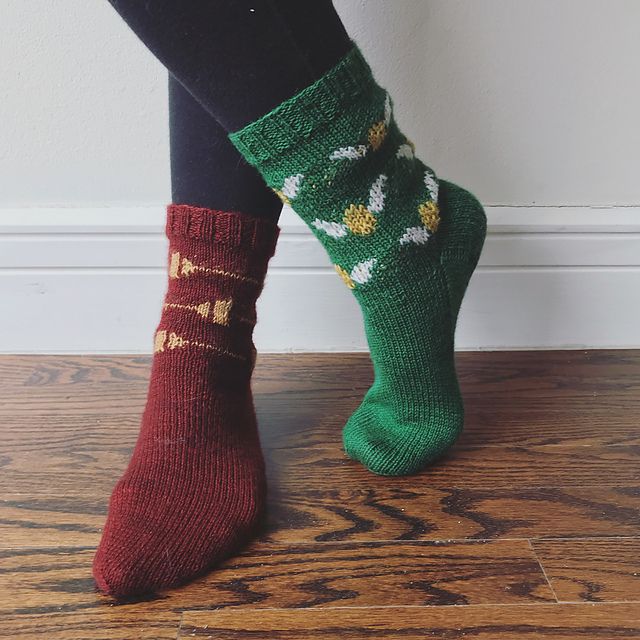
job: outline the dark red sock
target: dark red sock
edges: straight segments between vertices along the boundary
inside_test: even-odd
[[[254,534],[264,505],[265,487],[264,467],[249,384],[255,357],[252,335],[255,319],[255,306],[278,235],[276,224],[237,213],[229,213],[173,204],[168,209],[167,234],[169,238],[169,286],[156,339],[148,398],[136,447],[128,467],[112,493],[107,521],[94,562],[94,575],[100,590],[121,598],[183,583],[213,567]]]

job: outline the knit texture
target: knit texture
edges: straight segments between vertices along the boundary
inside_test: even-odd
[[[107,521],[94,562],[94,576],[101,591],[122,598],[180,584],[204,572],[231,553],[254,533],[266,499],[264,468],[249,382],[256,357],[251,335],[256,321],[255,302],[262,288],[268,261],[274,250],[278,229],[273,223],[237,213],[229,213],[178,205],[168,207],[167,232],[169,240],[169,284],[155,341],[151,379],[139,437],[127,469],[112,493]]]
[[[459,307],[483,245],[487,221],[480,203],[466,190],[438,179],[433,171],[415,157],[413,144],[401,133],[395,121],[390,96],[375,81],[361,53],[355,47],[333,70],[265,116],[230,136],[233,143],[262,174],[269,186],[303,218],[325,247],[338,273],[361,304],[376,380],[363,401],[346,425],[343,436],[346,452],[378,474],[399,475],[417,472],[441,455],[455,440],[463,427],[463,407],[453,361],[454,333]]]

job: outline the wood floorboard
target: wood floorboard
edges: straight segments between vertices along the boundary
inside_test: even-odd
[[[467,448],[453,448],[445,457],[421,474],[407,478],[369,477],[359,464],[345,458],[340,447],[335,445],[325,448],[315,447],[266,451],[272,484],[279,488],[290,490],[305,484],[318,489],[333,490],[348,486],[361,486],[364,481],[368,487],[381,489],[390,485],[399,488],[409,488],[418,484],[436,488],[497,489],[560,486],[592,487],[636,485],[640,479],[640,446],[612,447],[596,446],[588,447],[558,446],[551,448],[521,447],[515,446],[495,447],[488,450],[481,447]]]
[[[118,640],[175,640],[180,622],[181,613],[150,610],[145,606],[131,607],[105,606],[98,610],[80,610],[74,613],[14,614],[4,615],[0,621],[0,638],[7,638],[23,640]]]
[[[491,457],[481,447],[455,450],[448,458],[421,475],[405,478],[374,477],[355,462],[347,461],[337,445],[331,449],[279,450],[267,452],[270,478],[270,503],[268,535],[279,541],[414,539],[638,535],[640,515],[640,447],[555,447],[551,450],[513,447],[494,449]],[[35,452],[5,453],[0,481],[0,546],[59,545],[95,544],[112,487],[125,465],[131,448],[96,452],[70,444],[66,452],[43,456]]]
[[[201,608],[234,607],[262,607],[370,606],[391,601],[399,605],[505,604],[556,601],[535,556],[526,541],[503,541],[487,542],[433,543],[428,542],[286,545],[257,543],[236,557],[228,560],[216,571],[183,588],[170,591],[157,598],[149,607],[165,611]],[[99,609],[110,600],[95,593],[90,567],[93,549],[45,548],[41,549],[17,549],[0,552],[0,615],[24,614]]]
[[[316,447],[266,450],[267,465],[272,491],[278,493],[298,493],[302,489],[331,492],[353,487],[376,491],[399,490],[416,491],[424,488],[437,489],[493,490],[497,491],[557,487],[595,488],[610,487],[624,487],[630,490],[640,484],[640,446],[614,447],[503,447],[486,450],[481,447],[453,449],[446,457],[421,474],[403,478],[390,478],[371,475],[359,464],[346,458],[338,441],[325,448]],[[36,451],[6,451],[3,456],[0,483],[1,494],[22,494],[39,500],[58,496],[89,495],[106,496],[127,463],[132,447],[122,445],[109,450],[93,450],[89,442],[78,446],[72,443],[46,455]]]
[[[338,542],[366,542],[392,540],[465,540],[633,536],[640,535],[640,487],[609,487],[593,488],[559,487],[527,489],[429,489],[417,484],[411,488],[367,489],[324,491],[310,489],[278,493],[270,491],[268,514],[262,538],[269,541],[284,543]],[[60,495],[50,488],[46,494],[36,495],[4,493],[0,503],[0,548],[56,546],[91,546],[97,544],[106,513],[108,487],[99,492],[75,488]]]
[[[524,489],[457,489],[445,488],[431,489],[418,481],[410,488],[362,488],[327,491],[308,489],[271,495],[266,536],[277,542],[479,539],[522,538],[557,538],[633,536],[640,532],[640,487],[559,487]]]
[[[444,607],[402,608],[394,607],[359,609],[245,610],[240,617],[228,610],[185,612],[179,638],[183,640],[191,637],[221,640],[333,640],[340,637],[355,640],[383,639],[392,640],[421,640],[425,638],[445,638],[449,640],[514,640],[522,638],[529,640],[640,640],[640,605],[578,605],[559,605],[534,605],[499,607]]]
[[[564,601],[584,601],[589,602],[636,601],[640,600],[640,538],[623,539],[618,538],[595,540],[542,540],[533,542],[533,548],[545,571],[559,600]]]
[[[579,640],[640,637],[640,351],[459,353],[458,366],[467,412],[465,433],[447,457],[425,472],[408,478],[378,478],[343,456],[339,430],[372,381],[367,355],[272,355],[259,357],[254,386],[270,481],[268,517],[260,536],[251,546],[218,569],[183,588],[150,596],[146,602],[118,605],[96,593],[90,574],[91,560],[104,522],[109,494],[132,451],[145,398],[150,358],[116,356],[0,356],[0,638],[175,638],[182,618],[181,637],[249,638],[442,638]]]
[[[561,352],[482,353],[458,353],[458,368],[466,404],[466,428],[458,446],[551,445],[639,445],[638,421],[640,417],[640,351]],[[85,430],[105,448],[117,443],[133,445],[139,417],[145,402],[149,359],[140,357],[56,356],[3,356],[0,365],[0,417],[8,423],[2,429],[11,446],[41,448],[55,447],[58,437],[82,438]],[[372,380],[369,359],[363,354],[307,355],[263,355],[259,359],[253,384],[265,448],[325,445],[338,437],[346,417],[355,409]],[[40,426],[46,421],[58,426],[54,433],[44,435]]]

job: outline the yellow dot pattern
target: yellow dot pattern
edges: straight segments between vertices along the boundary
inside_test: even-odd
[[[384,141],[386,137],[387,133],[387,128],[386,124],[382,121],[376,123],[369,129],[368,136],[368,140],[369,144],[374,151],[380,148]]]
[[[231,309],[233,304],[233,299],[227,300],[219,300],[215,301],[213,311],[213,321],[218,324],[225,326],[229,326],[229,317]]]
[[[364,236],[372,234],[376,230],[377,222],[376,217],[363,205],[351,205],[345,210],[343,219],[344,223],[351,232],[356,235],[360,235]]]
[[[334,265],[336,271],[340,277],[349,289],[355,289],[355,284],[349,274],[345,269],[338,265]]]
[[[418,208],[421,220],[424,226],[428,228],[433,234],[437,231],[440,221],[439,207],[433,200],[420,205]]]
[[[286,205],[290,205],[290,201],[288,197],[280,190],[276,189],[273,189],[274,192],[282,202]]]

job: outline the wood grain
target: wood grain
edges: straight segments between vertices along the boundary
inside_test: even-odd
[[[481,447],[452,449],[447,456],[421,474],[403,478],[390,478],[372,475],[358,463],[346,458],[339,443],[335,442],[330,446],[265,451],[270,479],[274,488],[292,490],[305,486],[331,491],[350,486],[378,489],[408,489],[424,486],[435,488],[496,489],[572,486],[579,487],[630,486],[640,483],[640,447],[565,447],[541,448],[503,447],[491,449],[491,456]],[[38,495],[72,483],[80,491],[101,491],[110,486],[126,466],[132,447],[122,445],[106,451],[94,450],[91,445],[75,447],[71,443],[68,448],[46,455],[36,451],[6,453],[2,461],[3,472],[0,482],[1,491]]]
[[[491,542],[431,543],[427,542],[287,545],[260,546],[225,563],[217,574],[204,579],[203,584],[209,596],[230,606],[259,604],[263,607],[369,606],[390,601],[404,605],[446,605],[455,604],[537,602],[553,601],[553,595],[534,555],[529,553],[523,541],[495,541]]]
[[[432,605],[547,602],[555,600],[535,556],[526,541],[496,541],[469,543],[370,543],[348,544],[274,545],[258,544],[226,562],[216,571],[184,588],[170,591],[147,605],[162,610],[221,607],[262,607],[369,606],[391,601],[400,605]],[[90,571],[93,549],[47,548],[0,551],[0,614],[39,614],[61,610],[74,611],[99,608],[108,600],[96,594]]]
[[[179,638],[184,639],[192,637],[226,640],[307,640],[346,638],[353,640],[368,640],[373,637],[391,640],[422,640],[426,638],[445,638],[449,640],[513,640],[524,638],[531,640],[610,640],[617,639],[640,640],[640,604],[574,605],[555,605],[436,607],[410,608],[390,607],[360,609],[244,610],[240,616],[229,610],[184,612]]]
[[[41,415],[81,415],[98,411],[105,416],[122,414],[128,411],[140,412],[145,399],[150,363],[150,358],[133,356],[122,358],[87,356],[1,356],[0,361],[0,379],[4,381],[0,391],[0,416],[27,416],[33,419],[33,427],[38,428],[37,417]]]
[[[587,488],[561,487],[526,489],[425,489],[417,484],[407,489],[362,489],[327,491],[270,492],[268,516],[263,539],[283,543],[383,541],[388,540],[462,540],[590,537],[633,536],[640,532],[640,487]],[[93,546],[97,544],[106,513],[109,487],[104,486],[102,492],[68,488],[62,496],[58,484],[45,495],[5,494],[0,502],[0,548]]]
[[[249,548],[191,585],[118,606],[95,591],[89,567],[103,525],[110,490],[128,461],[146,397],[149,357],[0,356],[0,637],[103,638],[175,638],[183,614],[181,637],[250,638],[472,638],[499,640],[524,637],[550,640],[640,638],[638,567],[640,527],[640,351],[458,354],[458,364],[467,410],[467,430],[447,457],[422,474],[406,478],[379,478],[343,456],[339,430],[372,381],[368,356],[343,354],[260,356],[254,386],[270,482],[269,513],[261,535]]]
[[[393,488],[393,481],[388,488],[367,488],[365,481],[359,489],[316,490],[312,488],[277,494],[273,490],[270,500],[267,534],[270,539],[278,542],[482,539],[559,537],[563,538],[625,536],[634,536],[640,532],[640,487],[587,488],[573,487],[478,489],[425,488],[425,483],[418,480],[404,488]]]
[[[640,538],[631,539],[611,538],[598,540],[555,540],[533,541],[533,547],[550,580],[558,599],[562,601],[585,601],[589,602],[640,601]]]
[[[640,413],[640,351],[544,352],[457,354],[458,368],[466,405],[466,428],[459,446],[530,445],[627,445],[640,443],[637,426]],[[72,356],[3,356],[0,363],[0,416],[15,423],[3,433],[23,445],[48,446],[36,417],[55,420],[71,417],[68,436],[82,434],[82,417],[87,416],[88,426],[101,426],[103,443],[129,443],[136,437],[137,419],[144,405],[150,359],[142,357]],[[365,354],[311,354],[279,355],[260,355],[253,381],[265,448],[319,445],[335,440],[349,413],[356,408],[371,381],[371,364]]]
[[[26,494],[18,494],[4,493],[0,503],[0,549],[14,549],[34,547],[62,547],[97,546],[101,530],[106,517],[108,496],[103,493],[97,495],[88,491],[84,496],[78,493],[64,495],[58,488],[58,493],[51,491],[49,495],[37,497]]]
[[[532,447],[506,446],[487,449],[480,447],[454,448],[442,459],[422,473],[411,477],[390,479],[386,477],[372,476],[358,463],[347,459],[339,446],[271,450],[266,452],[273,486],[288,490],[307,484],[317,489],[334,490],[347,486],[364,486],[380,489],[390,486],[402,489],[420,485],[439,488],[448,487],[470,489],[492,488],[497,489],[561,486],[590,487],[633,485],[639,482],[640,446],[608,447],[596,445],[587,447],[562,446],[546,447]]]
[[[7,638],[23,640],[39,639],[58,640],[175,640],[181,616],[179,612],[150,611],[143,605],[137,607],[106,606],[99,610],[81,611],[74,613],[57,613],[6,615],[0,621],[0,638]]]
[[[340,449],[278,450],[268,452],[271,483],[268,534],[273,540],[308,542],[316,541],[525,537],[634,536],[640,531],[640,492],[637,485],[640,451],[637,447],[591,447],[577,448],[529,449],[517,448],[492,449],[498,457],[488,459],[483,448],[458,449],[443,462],[421,475],[394,479],[375,477],[355,463],[345,459]],[[69,442],[68,449],[44,456],[34,451],[5,454],[0,484],[3,493],[0,502],[0,546],[81,545],[96,544],[111,489],[126,464],[131,447],[125,446],[110,450],[93,450],[91,443]]]

